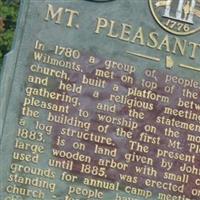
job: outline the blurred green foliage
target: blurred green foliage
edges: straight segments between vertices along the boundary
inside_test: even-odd
[[[14,32],[16,25],[17,15],[19,7],[19,0],[0,0],[0,67],[2,64],[3,60],[3,56],[10,50],[13,38]]]

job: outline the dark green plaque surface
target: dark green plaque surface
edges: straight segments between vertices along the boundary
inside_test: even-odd
[[[30,200],[34,199],[81,200],[91,199],[116,200],[196,200],[200,199],[200,135],[200,103],[199,99],[200,81],[200,46],[199,42],[200,12],[200,3],[196,0],[181,1],[183,0],[117,0],[109,1],[63,0],[22,0],[20,14],[13,49],[5,58],[0,88],[1,101],[0,106],[0,200]]]

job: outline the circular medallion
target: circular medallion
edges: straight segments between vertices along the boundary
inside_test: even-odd
[[[179,35],[188,35],[196,32],[200,30],[200,1],[196,0],[149,0],[149,3],[151,11],[156,21],[166,30],[174,34]]]

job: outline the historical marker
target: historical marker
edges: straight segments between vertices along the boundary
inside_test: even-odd
[[[196,0],[142,0],[138,1],[128,0],[99,1],[73,0],[25,0],[21,2],[21,7],[13,50],[6,57],[1,81],[0,128],[0,179],[1,183],[0,200],[37,200],[41,199],[48,200],[98,200],[195,200],[200,199],[200,97],[200,45],[199,41],[200,21],[200,2]]]

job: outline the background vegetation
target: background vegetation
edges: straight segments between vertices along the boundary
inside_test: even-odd
[[[18,9],[19,9],[19,1],[21,0],[0,0],[0,71],[1,69],[1,68],[3,60],[3,56],[9,51],[11,47],[15,29],[16,25]]]

